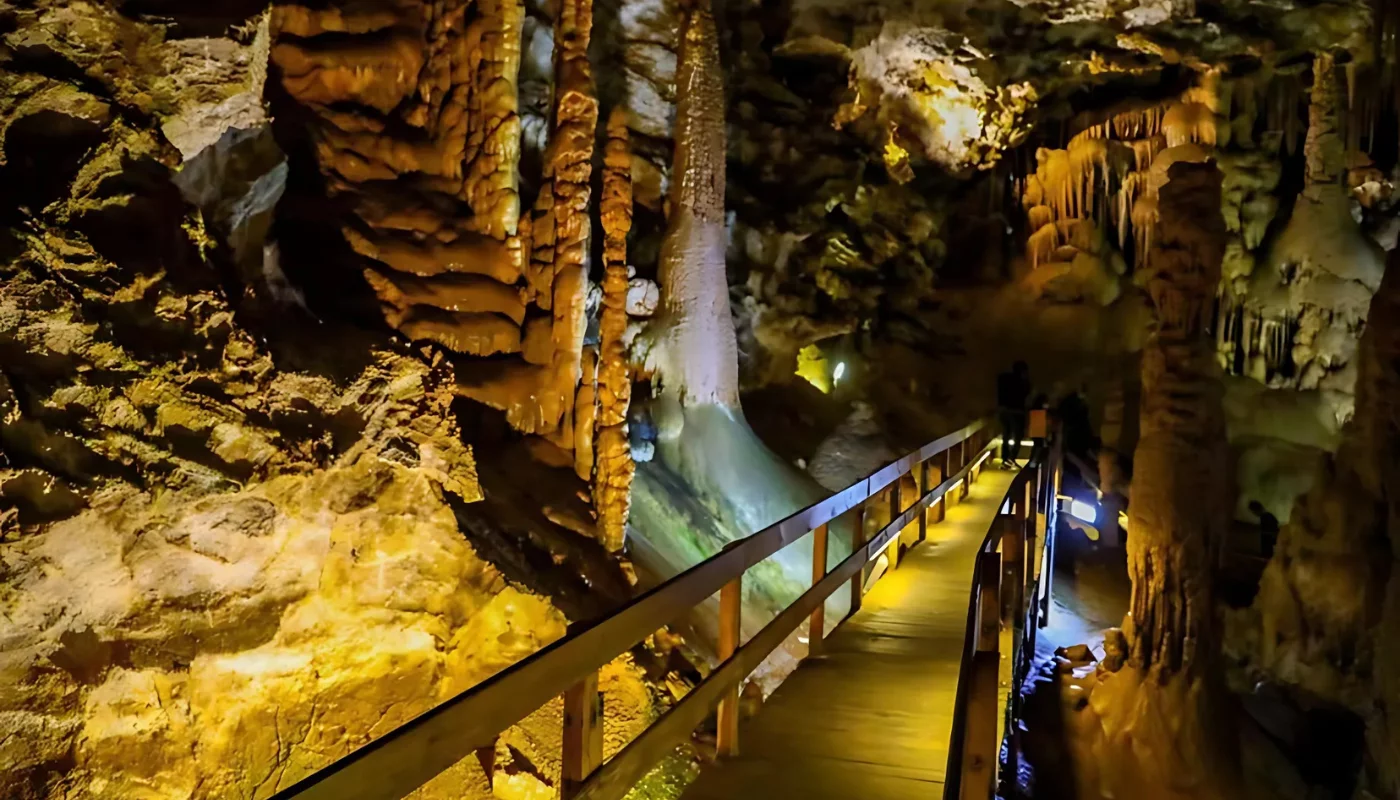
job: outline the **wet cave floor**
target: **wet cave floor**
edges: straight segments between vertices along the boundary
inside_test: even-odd
[[[1023,702],[1017,780],[1019,796],[1058,800],[1083,796],[1076,788],[1076,759],[1084,757],[1075,744],[1094,740],[1083,727],[1094,724],[1092,716],[1076,713],[1089,703],[1085,680],[1093,675],[1096,662],[1104,656],[1104,630],[1120,626],[1128,606],[1130,586],[1122,553],[1090,549],[1079,531],[1061,530],[1057,544],[1063,554],[1054,568],[1052,600],[1048,626],[1038,631],[1033,664],[1021,688]],[[1086,646],[1095,659],[1071,661],[1056,654]]]
[[[1094,787],[1103,768],[1101,721],[1089,703],[1105,653],[1105,631],[1122,625],[1131,591],[1123,551],[1100,549],[1074,530],[1060,530],[1049,624],[1038,632],[1033,664],[1021,687],[1022,708],[1015,787],[1003,786],[1001,796],[1044,800],[1092,800],[1105,796]],[[1260,683],[1249,692],[1231,695],[1232,717],[1238,732],[1240,768],[1250,798],[1352,798],[1362,731],[1358,719],[1350,713],[1278,687]],[[1222,608],[1246,606],[1253,598],[1265,559],[1257,550],[1257,530],[1236,524],[1216,593]]]

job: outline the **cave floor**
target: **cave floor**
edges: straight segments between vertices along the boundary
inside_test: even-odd
[[[908,551],[896,570],[886,574],[865,596],[860,611],[830,634],[823,656],[807,659],[768,699],[757,714],[741,723],[738,756],[705,769],[683,796],[684,800],[733,800],[745,798],[861,798],[865,800],[941,796],[945,773],[957,682],[965,638],[974,560],[1015,474],[989,468],[973,486],[966,499],[948,509],[945,521],[928,527],[928,540]]]

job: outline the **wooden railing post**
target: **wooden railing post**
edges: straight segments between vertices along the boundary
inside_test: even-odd
[[[964,733],[959,791],[960,800],[990,800],[994,791],[998,757],[997,729],[999,672],[1000,616],[999,584],[1001,577],[1001,567],[994,553],[983,553],[977,577],[979,585],[977,650],[972,659],[963,729]]]
[[[822,524],[813,531],[813,551],[812,582],[815,586],[825,577],[827,569],[828,551],[828,524]],[[812,656],[821,654],[824,641],[824,622],[825,600],[812,611],[809,623],[809,632],[808,655]]]
[[[959,453],[958,464],[958,469],[960,470],[969,464],[970,455],[968,451],[968,441],[965,439],[958,444]],[[970,470],[968,475],[963,481],[960,487],[959,494],[959,500],[965,500],[970,490],[971,480]]]
[[[570,800],[584,782],[603,763],[603,740],[602,697],[598,689],[598,673],[593,671],[566,691],[563,698],[563,733],[560,795],[563,800]]]
[[[981,449],[977,441],[977,436],[976,434],[967,441],[968,447],[968,461],[974,465],[969,471],[967,480],[969,485],[976,482],[980,476],[980,468],[975,464]]]
[[[949,477],[948,464],[948,455],[946,450],[934,457],[937,465],[938,475],[936,485],[940,485]],[[943,522],[946,518],[946,510],[949,502],[946,495],[936,503],[937,510],[934,522]]]
[[[919,497],[923,498],[930,490],[929,477],[930,466],[927,460],[920,462],[918,467],[919,477]],[[921,543],[927,539],[928,518],[933,509],[927,507],[919,514],[918,529],[918,539]]]
[[[953,448],[951,446],[942,453],[942,480],[946,481],[955,473]],[[943,500],[943,504],[946,510],[952,498],[953,492],[946,493]]]
[[[894,523],[899,517],[903,510],[902,497],[902,484],[903,474],[897,476],[891,485],[890,504],[890,524]],[[891,543],[887,549],[889,569],[893,570],[898,567],[900,556],[900,547],[902,536],[902,530],[897,530]]]
[[[976,646],[978,652],[997,652],[999,648],[1001,621],[1001,613],[1000,602],[1002,571],[995,552],[985,554],[979,563],[977,578],[979,582],[979,603],[977,612],[978,626],[978,634]]]
[[[742,573],[724,585],[720,595],[720,606],[718,654],[721,663],[731,657],[739,647],[741,620],[742,588]],[[719,703],[717,719],[717,753],[723,757],[732,757],[738,755],[738,732],[740,685],[738,681],[733,686],[726,690]]]
[[[1003,620],[1010,626],[1014,625],[1016,616],[1020,612],[1025,582],[1025,539],[1024,535],[1025,509],[1023,498],[1013,498],[1012,514],[1002,518],[1003,528],[1001,548],[1005,602],[1003,604]]]
[[[865,571],[864,566],[851,578],[850,591],[850,599],[848,616],[853,616],[860,608],[862,599]],[[855,507],[853,514],[852,552],[864,546],[865,541],[864,532],[864,513],[865,509],[864,500]]]
[[[1027,565],[1026,576],[1027,584],[1033,584],[1039,578],[1041,566],[1036,556],[1039,488],[1035,479],[1040,475],[1038,469],[1032,479],[1026,482],[1023,501],[1026,511],[1023,523],[1023,527],[1026,543],[1026,561]],[[1035,602],[1036,598],[1032,598],[1029,602]]]

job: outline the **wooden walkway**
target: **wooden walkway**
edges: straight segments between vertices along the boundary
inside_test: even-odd
[[[740,724],[739,755],[706,769],[684,794],[682,800],[780,800],[784,798],[882,800],[886,798],[941,798],[958,676],[964,648],[974,560],[1015,474],[992,468],[990,462],[964,500],[948,509],[945,521],[928,526],[928,540],[909,551],[896,569],[882,577],[864,598],[861,610],[830,635],[823,656],[807,659],[764,704],[758,714]]]

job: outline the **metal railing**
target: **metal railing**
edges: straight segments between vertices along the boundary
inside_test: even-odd
[[[398,800],[480,748],[492,746],[498,735],[556,697],[565,699],[561,793],[566,799],[613,800],[620,798],[718,708],[717,750],[723,756],[737,749],[739,688],[744,679],[809,618],[809,652],[821,652],[825,601],[845,584],[849,586],[852,614],[859,610],[866,567],[917,521],[919,539],[925,537],[930,507],[953,491],[963,496],[994,443],[986,421],[978,421],[928,444],[828,498],[725,548],[714,556],[640,596],[605,618],[570,631],[569,635],[273,796],[278,800]],[[720,665],[623,749],[604,763],[598,670],[718,592],[720,596]],[[813,585],[740,647],[741,582],[746,571],[809,533],[813,534]],[[834,568],[826,570],[828,525],[846,513],[854,515],[853,553]],[[888,488],[891,521],[868,540],[862,540],[867,503]],[[917,482],[919,498],[906,507],[900,481],[912,472]],[[966,705],[967,662],[959,682],[959,709]],[[955,744],[962,732],[955,726]]]

